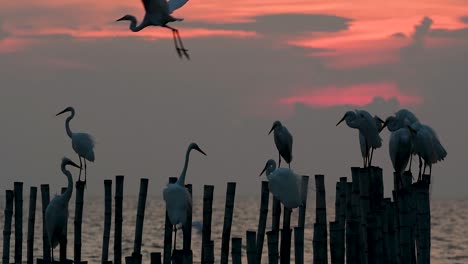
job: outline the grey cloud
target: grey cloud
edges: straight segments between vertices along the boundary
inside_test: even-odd
[[[428,17],[424,17],[421,22],[414,27],[414,31],[412,35],[410,36],[411,40],[412,40],[410,44],[405,47],[401,49],[401,54],[404,56],[412,56],[420,52],[424,49],[424,42],[425,38],[429,35],[433,21],[432,19]]]
[[[464,23],[468,24],[468,15],[466,16],[464,16],[460,17],[460,21],[462,21]]]
[[[430,32],[430,36],[435,37],[441,37],[446,38],[444,37],[453,38],[468,38],[468,27],[466,28],[452,30],[446,29],[432,29]]]
[[[391,35],[392,37],[399,38],[406,38],[407,37],[404,33],[400,32],[396,33],[395,33]]]

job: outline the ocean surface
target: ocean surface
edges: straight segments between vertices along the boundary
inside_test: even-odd
[[[431,199],[432,225],[431,258],[432,264],[455,264],[468,263],[468,199]],[[85,196],[82,231],[82,260],[91,263],[100,263],[101,258],[104,215],[104,197]],[[163,252],[163,246],[165,206],[161,197],[148,197],[146,207],[143,237],[142,253],[144,263],[149,263],[150,252]],[[245,240],[245,230],[252,230],[256,231],[258,222],[260,193],[257,197],[236,197],[231,237],[243,237],[243,262],[246,263]],[[136,219],[137,197],[128,197],[124,198],[123,218],[122,261],[132,253]],[[219,262],[224,213],[225,197],[215,197],[213,207],[212,238],[215,242],[215,262]],[[310,198],[307,205],[305,237],[305,263],[312,263],[312,246],[315,200]],[[39,190],[36,213],[34,255],[35,258],[42,257],[42,216]],[[70,215],[68,227],[68,257],[73,259],[73,237],[74,203],[73,198],[70,202]],[[192,237],[192,247],[194,258],[194,263],[200,263],[201,233],[194,226]],[[23,261],[26,259],[27,222],[29,197],[24,196]],[[202,221],[202,197],[194,196],[193,221]],[[327,197],[327,221],[334,221],[334,197]],[[5,200],[3,195],[0,199],[0,227],[4,228],[4,216]],[[113,260],[113,226],[114,214],[112,218],[111,237],[109,249],[109,260]],[[10,259],[12,264],[14,253],[14,225],[13,223],[10,246]],[[268,254],[266,236],[263,251],[262,263],[267,263]],[[178,232],[178,248],[182,248],[182,232]],[[293,211],[291,224],[297,223],[297,212]],[[267,229],[271,227],[271,201]],[[3,249],[3,237],[0,241],[0,249]],[[59,252],[58,247],[54,254],[58,258]],[[293,247],[290,256],[294,257]]]

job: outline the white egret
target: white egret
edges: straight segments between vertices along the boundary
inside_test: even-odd
[[[400,127],[400,120],[393,116],[389,116],[385,121],[383,125],[380,130],[383,130],[386,126],[391,133],[389,144],[389,152],[391,160],[393,166],[399,182],[401,187],[403,186],[402,175],[410,160],[412,152],[412,146],[411,133],[408,127]]]
[[[344,120],[348,126],[352,128],[358,129],[360,134],[359,136],[360,142],[361,153],[363,157],[363,161],[364,167],[372,166],[371,165],[373,150],[377,148],[380,148],[382,144],[382,140],[379,135],[379,131],[378,131],[376,121],[367,111],[363,110],[357,110],[353,111],[347,111],[340,121],[335,125],[338,126]],[[368,151],[372,149],[372,152]]]
[[[422,177],[422,174],[425,174],[425,170],[428,165],[429,169],[429,175],[431,175],[432,167],[431,165],[443,160],[447,156],[447,152],[440,142],[437,135],[434,130],[430,127],[417,122],[407,126],[411,132],[414,152],[419,156],[419,172],[418,181],[420,181]],[[422,159],[424,160],[424,168],[421,175]]]
[[[168,23],[176,21],[182,21],[184,18],[176,18],[171,15],[174,11],[186,4],[189,0],[169,0],[167,3],[166,0],[142,0],[144,7],[145,11],[145,15],[141,23],[137,27],[137,19],[132,15],[126,15],[116,21],[127,20],[131,22],[129,27],[132,32],[137,32],[148,26],[159,26],[167,28],[171,30],[173,35],[174,44],[179,57],[182,57],[182,52],[188,60],[190,59],[186,49],[183,44],[178,30],[174,28],[167,25]]]
[[[196,143],[191,143],[188,148],[186,152],[185,161],[183,169],[180,176],[176,182],[168,184],[166,188],[163,191],[163,198],[164,198],[169,219],[171,223],[174,227],[175,236],[174,241],[174,250],[176,246],[176,233],[178,224],[185,225],[187,218],[187,210],[192,207],[192,201],[190,195],[188,191],[185,187],[185,179],[189,161],[189,157],[190,153],[193,149],[198,151],[206,156],[206,153],[200,149]]]
[[[61,164],[61,169],[63,173],[67,178],[68,184],[66,191],[60,195],[56,195],[48,205],[45,211],[45,224],[47,235],[51,249],[52,255],[52,262],[54,259],[53,251],[56,246],[66,238],[66,224],[68,217],[68,204],[72,194],[73,190],[73,181],[71,173],[66,169],[66,166],[69,165],[79,168],[81,168],[68,158],[63,158]]]
[[[279,121],[275,121],[271,129],[268,134],[271,134],[272,130],[273,131],[274,135],[274,141],[279,154],[278,153],[279,158],[278,167],[280,167],[281,163],[281,157],[285,160],[289,167],[290,169],[290,164],[292,160],[292,154],[293,138],[292,136],[286,127]]]
[[[400,128],[405,127],[419,121],[417,117],[410,111],[406,109],[401,109],[395,113],[396,121],[399,129]],[[409,171],[411,171],[412,161],[412,155],[417,155],[412,150],[412,154],[410,157],[409,166]]]
[[[55,115],[57,116],[67,112],[71,112],[70,116],[66,119],[65,126],[67,135],[71,138],[72,142],[72,147],[74,151],[78,154],[80,161],[80,167],[79,182],[81,179],[82,162],[81,160],[83,157],[84,164],[85,178],[84,182],[86,182],[87,168],[86,161],[94,162],[95,158],[94,149],[94,141],[92,136],[86,133],[73,133],[70,128],[70,123],[71,119],[75,116],[75,111],[73,107],[67,107],[62,111]]]
[[[291,169],[287,168],[276,168],[276,163],[273,159],[269,159],[266,164],[259,176],[266,172],[266,176],[268,180],[269,185],[269,189],[272,194],[276,198],[287,208],[292,209],[297,207],[302,204],[301,195],[301,180],[299,176],[294,173]]]

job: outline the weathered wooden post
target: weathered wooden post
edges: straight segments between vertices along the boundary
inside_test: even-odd
[[[29,211],[28,220],[28,225],[27,246],[27,263],[29,264],[33,264],[34,262],[34,235],[35,217],[36,205],[37,191],[37,187],[30,187]]]
[[[418,255],[417,259],[419,264],[430,264],[431,232],[430,202],[429,193],[430,175],[423,175],[423,181],[416,183],[415,190],[416,188],[417,214],[417,222],[418,242],[417,240]]]
[[[41,187],[42,212],[42,217],[43,229],[42,227],[43,235],[43,257],[42,259],[38,258],[37,263],[38,261],[38,264],[46,263],[47,264],[51,262],[51,253],[45,222],[45,212],[50,200],[49,188],[49,184],[42,184]]]
[[[115,227],[114,234],[114,264],[122,264],[122,232],[123,214],[122,210],[123,206],[123,200],[124,180],[124,176],[118,175],[115,180],[116,184],[115,199],[115,214],[114,223]]]
[[[278,199],[273,196],[272,211],[272,230],[275,231],[279,232],[280,219],[281,213],[281,203]]]
[[[340,181],[336,185],[336,193],[335,212],[335,216],[334,233],[334,249],[335,253],[334,257],[335,261],[334,263],[339,263],[344,264],[345,258],[345,231],[346,209],[346,201],[347,177],[340,177]],[[330,229],[330,239],[332,238],[331,231]],[[331,229],[331,222],[330,223],[330,227]]]
[[[359,173],[359,179],[360,201],[360,226],[361,224],[360,231],[360,238],[361,258],[361,264],[368,264],[367,232],[367,216],[370,210],[369,194],[370,184],[370,168],[360,168]]]
[[[368,261],[372,263],[379,264],[381,263],[382,259],[378,258],[377,253],[377,249],[376,245],[377,241],[377,236],[376,232],[377,226],[377,220],[374,214],[368,214],[367,217],[366,223],[367,229],[366,234],[367,232],[368,256],[367,254],[368,260]]]
[[[127,260],[127,264],[140,264],[142,263],[141,247],[142,241],[145,210],[147,195],[148,183],[148,179],[143,177],[140,181],[140,186],[138,203],[136,221],[135,235],[134,244],[134,249],[132,255],[128,259],[130,263]]]
[[[212,208],[213,198],[214,186],[212,185],[204,185],[203,206],[203,221],[202,226],[203,224],[202,231],[202,244],[201,259],[201,263],[205,263],[204,252],[204,248],[207,243],[211,240],[211,235],[212,213]]]
[[[73,260],[71,260],[67,259],[67,249],[68,235],[66,234],[64,239],[63,240],[60,244],[60,254],[59,259],[61,264],[66,264],[64,263],[71,264],[73,263]],[[66,192],[67,188],[68,187],[62,187],[61,192],[62,194]],[[66,219],[65,225],[64,229],[68,230],[68,219]],[[66,233],[68,233],[67,231]]]
[[[4,213],[5,217],[4,227],[3,234],[3,252],[2,263],[5,264],[9,264],[10,254],[10,244],[11,228],[13,212],[13,208],[14,192],[11,190],[6,190],[5,196],[6,198],[6,204]]]
[[[313,259],[315,264],[328,264],[328,256],[327,229],[326,204],[325,194],[324,175],[315,175],[316,189],[316,221],[314,225],[313,246]]]
[[[268,181],[262,181],[261,188],[261,198],[260,213],[258,226],[256,243],[257,259],[257,263],[261,264],[261,259],[262,257],[264,240],[268,213],[269,197],[269,192]]]
[[[82,220],[84,200],[84,194],[85,182],[78,181],[77,183],[76,181],[76,189],[75,210],[74,233],[74,263],[78,264],[83,263],[81,260],[81,251],[82,243],[81,238],[82,224]]]
[[[231,252],[232,262],[234,264],[241,264],[242,262],[242,238],[238,237],[233,237],[232,240],[232,248]]]
[[[278,231],[273,230],[271,231],[266,232],[267,236],[268,244],[268,263],[271,264],[277,264],[278,262],[279,257],[278,250]]]
[[[280,263],[283,264],[289,264],[290,262],[291,237],[292,230],[291,230],[290,226],[290,222],[292,210],[283,206],[284,211],[283,214],[283,227],[281,231],[281,235],[280,254]]]
[[[256,232],[254,231],[246,231],[247,250],[247,256],[248,264],[256,264],[257,257],[256,256],[257,251],[256,250]]]
[[[167,211],[167,207],[166,210],[165,224],[164,241],[164,248],[163,252],[164,254],[163,259],[163,263],[166,264],[170,264],[172,255],[171,251],[172,247],[172,237],[173,227],[169,219],[169,217]],[[176,182],[177,181],[177,177],[170,177],[169,179],[169,183],[172,184]]]
[[[15,263],[22,263],[22,252],[23,232],[23,226],[22,228],[23,222],[23,182],[14,182],[14,194],[15,206],[14,210],[15,222]]]
[[[227,185],[226,198],[225,209],[223,229],[222,238],[221,255],[221,259],[220,264],[228,264],[229,250],[230,238],[232,221],[233,215],[235,197],[236,183],[234,182],[228,182]]]
[[[183,257],[183,263],[186,264],[192,264],[193,262],[193,253],[191,249],[192,226],[192,209],[190,206],[188,209],[187,215],[187,219],[186,223],[183,227],[183,249],[181,253],[182,253]],[[190,197],[191,201],[193,196],[192,194],[193,190],[192,189],[192,184],[186,184],[185,186],[189,193]]]
[[[150,264],[161,264],[161,253],[159,252],[154,252],[150,253]]]
[[[302,227],[295,227],[294,230],[294,235],[295,255],[295,263],[298,264],[303,264],[304,262],[304,228]]]
[[[383,254],[383,261],[382,259],[383,264],[390,264],[391,254],[390,234],[391,234],[390,225],[390,207],[391,199],[389,198],[384,198],[383,205],[382,227],[382,232]]]
[[[214,242],[215,241],[211,240],[205,245],[204,251],[205,250],[204,254],[206,258],[206,262],[203,263],[210,264],[214,264]]]
[[[330,234],[330,249],[331,263],[334,264],[340,263],[339,248],[339,238],[340,240],[339,233],[339,223],[335,221],[333,222],[329,222]]]
[[[400,255],[399,254],[399,241],[398,236],[399,238],[398,227],[398,215],[396,206],[396,202],[390,202],[389,207],[389,237],[390,259],[390,263],[393,264],[399,264]]]
[[[398,197],[397,202],[399,218],[399,227],[400,259],[400,263],[411,263],[411,244],[410,246],[411,240],[411,227],[410,218],[411,220],[409,209],[410,211],[409,204],[410,204],[409,200],[411,196],[410,192],[410,188],[403,188],[398,191]]]
[[[301,197],[302,203],[299,207],[298,226],[304,228],[305,226],[305,218],[307,205],[308,189],[309,176],[305,175],[303,175],[301,179]]]
[[[101,260],[102,264],[110,264],[108,258],[109,260],[108,254],[109,250],[110,232],[111,228],[112,208],[112,180],[104,180],[105,198],[105,203],[104,222],[103,241],[102,252],[102,256]]]

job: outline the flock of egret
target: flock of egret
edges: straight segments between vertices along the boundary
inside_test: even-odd
[[[405,170],[408,164],[411,172],[411,157],[416,154],[419,158],[419,181],[427,166],[430,172],[433,164],[446,158],[447,152],[441,144],[434,130],[430,127],[419,122],[415,115],[406,109],[402,109],[384,121],[377,116],[372,117],[366,110],[347,111],[337,125],[344,121],[348,126],[359,130],[359,140],[364,167],[371,167],[373,150],[382,147],[382,140],[379,134],[386,126],[391,133],[389,148],[392,164],[401,184],[401,175]],[[73,150],[78,154],[80,162],[79,166],[67,158],[62,158],[61,169],[68,181],[67,190],[62,195],[58,195],[51,201],[46,209],[45,221],[47,233],[53,256],[53,250],[65,237],[66,231],[65,226],[68,216],[68,204],[73,191],[73,181],[71,173],[65,167],[69,165],[80,169],[79,180],[80,182],[83,163],[85,167],[85,184],[86,182],[86,161],[94,162],[94,140],[88,133],[73,133],[70,128],[70,122],[75,115],[75,110],[71,107],[67,107],[56,115],[71,112],[65,122],[66,133],[71,138]],[[281,202],[285,208],[294,209],[301,205],[300,178],[291,168],[293,137],[286,127],[279,121],[275,121],[268,134],[274,133],[274,142],[279,154],[278,167],[273,159],[269,159],[259,176],[265,173],[269,183],[269,189],[273,196]],[[169,183],[163,191],[163,198],[165,202],[169,219],[174,228],[174,235],[176,235],[178,225],[185,225],[188,211],[192,205],[191,197],[184,185],[191,151],[195,150],[206,156],[205,152],[195,143],[190,143],[185,155],[185,162],[181,173],[176,183]],[[288,165],[288,169],[280,167],[282,157]],[[176,246],[176,239],[174,239],[174,249]]]

